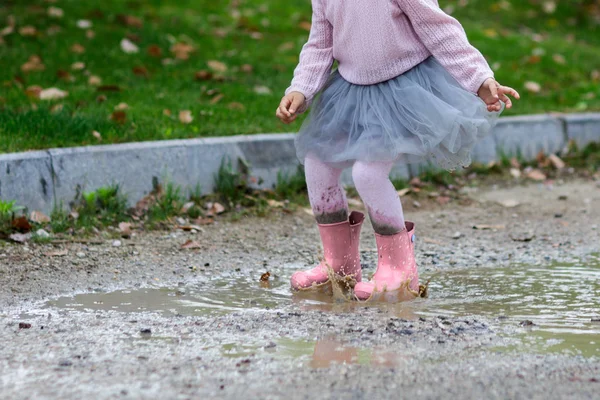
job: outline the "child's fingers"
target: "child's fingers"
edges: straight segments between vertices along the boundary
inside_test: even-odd
[[[506,104],[506,108],[508,109],[512,108],[512,102],[510,98],[504,94],[501,94],[500,96],[500,100],[504,102]]]
[[[510,95],[517,99],[520,99],[520,95],[515,89],[505,86],[501,86],[500,89],[501,93]]]
[[[292,115],[288,110],[291,104],[291,100],[287,97],[284,97],[281,102],[279,108],[284,115],[288,117],[289,117]]]
[[[289,112],[293,114],[295,114],[297,110],[302,104],[304,101],[303,99],[298,96],[295,96],[290,107],[289,108]]]
[[[498,93],[498,86],[497,82],[492,80],[488,85],[491,94],[496,101],[499,98]]]

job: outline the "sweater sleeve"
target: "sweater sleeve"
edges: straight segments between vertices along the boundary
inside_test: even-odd
[[[464,88],[476,94],[484,81],[495,76],[481,53],[469,43],[467,36],[461,24],[454,18],[446,14],[439,6],[437,0],[396,0],[409,19],[419,38],[432,54]]]
[[[324,86],[330,74],[333,63],[333,34],[331,25],[325,16],[322,0],[312,0],[313,13],[312,18],[312,24],[309,38],[301,51],[299,63],[294,72],[294,77],[290,87],[286,90],[286,94],[295,91],[302,93],[306,97],[306,102],[297,112],[303,112],[307,109],[315,96]]]

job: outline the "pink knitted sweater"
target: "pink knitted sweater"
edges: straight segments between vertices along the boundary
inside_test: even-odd
[[[397,77],[433,55],[466,90],[476,93],[484,81],[494,75],[485,59],[479,51],[469,44],[464,30],[458,21],[440,10],[437,0],[312,0],[313,13],[311,30],[308,42],[303,47],[291,86],[286,90],[286,94],[295,91],[301,92],[307,100],[304,110],[313,98],[324,86],[330,73],[334,60],[338,60],[338,70],[342,77],[353,84],[366,85],[378,83]]]

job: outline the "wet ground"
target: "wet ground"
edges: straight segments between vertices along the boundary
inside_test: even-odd
[[[0,323],[0,398],[380,398],[417,397],[432,398],[597,398],[600,388],[600,262],[599,257],[600,189],[591,182],[571,182],[548,187],[534,186],[472,192],[476,204],[414,211],[408,216],[418,223],[417,256],[423,281],[430,279],[429,297],[402,304],[361,304],[321,294],[292,294],[287,284],[292,271],[313,264],[318,254],[318,235],[309,215],[302,213],[213,225],[194,235],[183,232],[144,234],[113,248],[111,240],[77,244],[0,247]],[[368,225],[364,228],[361,254],[367,276],[374,271],[376,253]],[[190,238],[203,244],[199,251],[180,250],[180,245]],[[260,275],[269,270],[270,282],[259,282]],[[515,208],[505,207],[508,200],[520,200]]]

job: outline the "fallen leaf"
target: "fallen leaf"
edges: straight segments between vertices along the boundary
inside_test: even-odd
[[[224,211],[225,213],[225,207],[219,203],[217,202],[215,202],[212,206],[210,210],[213,214],[214,215],[218,215],[223,213]]]
[[[267,271],[261,275],[260,280],[262,282],[268,282],[271,275],[270,272]]]
[[[524,86],[527,90],[533,93],[539,93],[541,90],[541,86],[539,83],[531,81],[527,81]]]
[[[212,218],[204,218],[203,217],[196,219],[194,222],[199,225],[210,225],[214,223],[214,219]]]
[[[447,196],[439,196],[436,200],[438,203],[439,204],[443,206],[444,205],[448,204],[450,202],[451,198]]]
[[[403,188],[405,189],[398,190],[397,193],[400,197],[404,196],[411,192],[412,189],[410,188]]]
[[[242,104],[238,102],[230,102],[227,107],[231,110],[245,111],[245,106]]]
[[[20,233],[10,234],[9,239],[11,240],[18,243],[24,243],[31,239],[32,235],[31,233],[22,234]]]
[[[89,39],[93,39],[96,35],[94,31],[92,30],[87,30],[86,33],[86,38]]]
[[[498,203],[499,204],[506,208],[514,208],[520,205],[521,204],[519,201],[512,199],[507,199],[503,200],[499,200]]]
[[[43,213],[39,211],[32,211],[30,214],[29,218],[32,222],[40,224],[43,223],[47,223],[51,221],[49,217]]]
[[[176,59],[185,60],[189,59],[189,54],[194,51],[194,47],[186,43],[179,42],[171,46],[170,51],[174,54]]]
[[[557,156],[555,154],[551,154],[548,158],[554,167],[555,168],[558,170],[565,168],[565,162]]]
[[[209,80],[213,78],[213,74],[209,71],[204,70],[200,70],[195,73],[195,80],[202,81]]]
[[[67,71],[60,69],[57,72],[57,77],[60,79],[67,81],[72,81],[72,79],[71,74]]]
[[[141,28],[143,25],[143,21],[139,18],[134,16],[128,15],[117,15],[117,20],[124,25],[130,27]]]
[[[164,109],[163,111],[163,115],[169,117],[172,115],[171,111],[168,109]]]
[[[199,249],[202,247],[200,243],[196,241],[191,240],[187,240],[181,247],[183,249]]]
[[[149,55],[156,58],[161,57],[162,53],[162,49],[157,45],[150,45],[147,50],[148,55]]]
[[[553,59],[557,64],[564,65],[566,64],[566,60],[565,57],[559,54],[554,54],[553,57]]]
[[[84,53],[85,51],[85,47],[77,43],[76,43],[72,45],[70,49],[73,53],[80,54]]]
[[[308,208],[304,208],[303,211],[307,214],[311,216],[314,216],[314,214],[312,210],[313,209]]]
[[[40,86],[34,85],[33,86],[29,86],[25,91],[25,93],[28,97],[35,98],[39,99],[41,91],[43,90]]]
[[[47,13],[49,17],[56,18],[62,18],[64,15],[64,11],[60,8],[51,6],[51,7],[48,8]]]
[[[106,101],[107,99],[108,98],[104,95],[99,95],[98,97],[97,95],[96,102],[98,103],[102,103]]]
[[[262,85],[258,85],[254,87],[254,92],[259,95],[269,95],[272,93],[271,89],[266,86]]]
[[[179,119],[181,123],[185,124],[189,124],[193,121],[193,117],[192,114],[190,110],[183,110],[179,112]]]
[[[98,141],[101,141],[102,139],[101,133],[97,131],[93,131],[92,134]]]
[[[35,36],[37,32],[36,28],[34,26],[28,25],[20,28],[19,29],[19,33],[20,35],[25,37],[30,36]]]
[[[45,66],[42,62],[40,57],[36,55],[33,55],[29,57],[28,61],[24,63],[21,67],[22,72],[40,71],[44,71],[45,70]]]
[[[505,225],[475,225],[474,224],[473,229],[478,230],[500,230],[505,229]]]
[[[197,225],[184,225],[182,226],[177,226],[177,228],[187,232],[194,230],[198,231],[202,231],[203,230],[202,227],[201,227]]]
[[[510,170],[510,174],[515,178],[520,178],[521,176],[522,175],[520,170],[515,168],[511,168]]]
[[[81,19],[83,20],[79,20],[76,22],[76,26],[81,29],[87,29],[91,28],[93,24],[92,23],[90,20],[85,20]]]
[[[527,173],[526,176],[528,178],[537,181],[542,181],[546,180],[547,177],[546,176],[543,172],[537,169],[533,169]]]
[[[129,109],[129,107],[127,103],[122,102],[115,106],[114,110],[118,111],[121,110],[125,110]]]
[[[224,98],[224,95],[222,93],[215,96],[210,100],[210,104],[214,104],[213,105],[217,103]]]
[[[62,249],[64,250],[60,250],[49,252],[44,253],[45,256],[50,257],[62,257],[68,255],[68,253],[69,253],[67,249]]]
[[[267,202],[270,207],[277,207],[282,208],[286,205],[283,202],[271,199],[268,199]]]
[[[71,67],[72,70],[81,70],[85,69],[85,64],[82,62],[76,62],[72,64]]]
[[[245,64],[240,67],[241,71],[247,73],[251,73],[253,72],[253,68],[252,65],[248,64]]]
[[[110,119],[120,124],[124,124],[126,121],[126,112],[122,110],[118,110],[120,111],[114,111],[111,115]]]
[[[0,31],[0,36],[7,36],[13,33],[14,31],[14,26],[9,25],[1,30]]]
[[[138,46],[128,39],[126,38],[125,38],[121,40],[120,44],[121,48],[125,53],[130,54],[138,53],[140,51],[139,50]]]
[[[227,72],[228,68],[226,64],[220,61],[215,60],[211,60],[207,62],[208,67],[215,72],[222,73],[223,73]]]
[[[68,92],[60,90],[61,89],[55,88],[50,88],[46,89],[43,89],[40,93],[39,98],[42,100],[55,100],[64,98],[68,96]]]
[[[149,77],[149,73],[146,67],[142,66],[137,66],[132,69],[132,70],[134,74],[140,76]]]
[[[118,226],[122,238],[130,238],[132,233],[131,228],[131,223],[124,222],[120,222]]]

